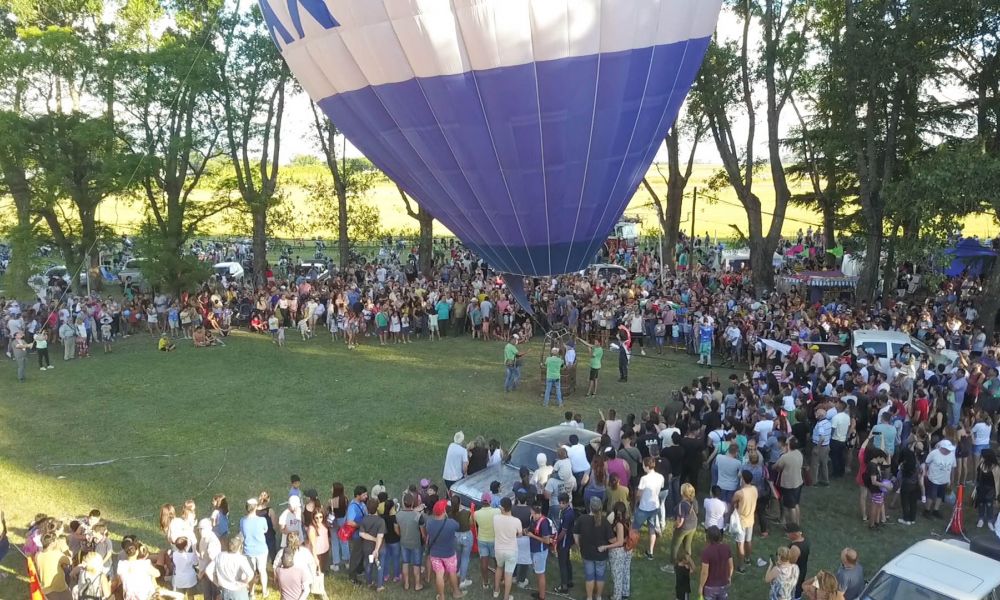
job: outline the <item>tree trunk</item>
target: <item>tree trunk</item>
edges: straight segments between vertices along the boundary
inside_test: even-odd
[[[824,236],[824,243],[827,251],[836,247],[835,226],[836,216],[836,212],[832,201],[829,200],[821,202]]]
[[[987,281],[984,293],[979,299],[978,308],[979,315],[978,321],[986,335],[987,340],[993,339],[998,311],[1000,311],[1000,260],[994,261],[992,270]]]
[[[341,270],[347,269],[350,262],[350,242],[348,233],[349,229],[348,216],[348,201],[346,192],[341,189],[337,189],[338,203],[338,242],[340,266]]]
[[[676,267],[676,247],[678,243],[680,231],[681,216],[683,205],[683,196],[685,185],[671,181],[668,185],[664,215],[662,225],[664,233],[664,245],[662,261],[665,267],[673,271]]]
[[[8,190],[14,201],[17,217],[16,225],[10,236],[11,240],[11,255],[6,280],[8,295],[14,297],[23,296],[28,290],[27,281],[31,274],[31,257],[36,250],[36,246],[31,218],[31,194],[24,169],[18,166],[4,163],[3,174]]]
[[[881,214],[879,220],[873,222],[880,224],[869,228],[866,238],[866,253],[857,288],[857,300],[862,301],[874,302],[878,292],[878,283],[880,271],[881,254],[884,238],[881,228]]]
[[[419,266],[420,270],[425,276],[430,277],[433,270],[433,224],[434,216],[421,207],[418,217],[420,231],[419,238]]]
[[[265,274],[268,265],[266,253],[266,243],[267,213],[266,204],[252,205],[251,212],[253,226],[252,233],[252,240],[253,262],[254,280],[261,283],[265,282]]]
[[[764,293],[772,291],[774,287],[774,273],[773,258],[774,250],[768,247],[769,245],[765,237],[758,235],[749,235],[748,240],[750,254],[751,282],[759,298]]]
[[[75,269],[79,267],[82,273],[85,268],[90,290],[101,290],[101,282],[99,253],[96,246],[97,238],[96,215],[94,210],[80,210],[81,228],[80,251],[81,264],[66,265],[69,269]],[[74,273],[74,285],[78,286],[81,293],[85,293],[89,286],[81,282],[78,276]]]

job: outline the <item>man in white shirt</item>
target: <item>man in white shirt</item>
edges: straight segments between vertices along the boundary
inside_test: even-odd
[[[582,478],[590,469],[590,464],[586,457],[586,450],[584,445],[579,442],[579,437],[575,434],[569,435],[569,445],[565,446],[574,476],[577,482],[576,490],[582,490]]]
[[[228,551],[220,553],[216,558],[209,563],[205,570],[205,576],[218,588],[222,591],[223,597],[246,597],[249,584],[253,581],[254,571],[246,557],[242,553],[243,540],[241,536],[237,535],[230,538]],[[232,595],[226,595],[228,591]]]
[[[711,491],[711,496],[703,501],[704,511],[704,525],[706,529],[713,526],[725,530],[726,521],[725,515],[728,507],[728,504],[720,498],[721,491],[718,486],[712,486]]]
[[[846,468],[846,443],[850,425],[850,416],[847,411],[846,401],[842,398],[837,400],[836,405],[836,414],[830,419],[832,428],[830,447],[831,475],[834,478],[839,478],[844,476]]]
[[[450,490],[453,484],[464,477],[467,472],[469,458],[468,451],[462,444],[464,443],[464,433],[460,431],[454,434],[453,443],[449,444],[446,455],[442,477],[447,488]]]
[[[763,418],[754,425],[754,431],[757,435],[758,441],[758,445],[763,448],[766,445],[768,436],[774,427],[773,419]]]
[[[947,439],[940,442],[935,450],[930,452],[925,462],[925,473],[928,483],[926,491],[926,502],[924,512],[924,517],[934,516],[941,519],[940,506],[947,493],[947,488],[951,482],[952,472],[957,464],[954,452],[956,447]]]
[[[517,564],[518,549],[517,544],[517,538],[523,534],[523,526],[519,518],[511,515],[512,503],[509,497],[501,498],[500,507],[501,513],[493,517],[496,558],[497,564],[493,590],[500,590],[501,579],[503,580],[504,588],[503,598],[510,598],[514,571]]]
[[[647,457],[642,460],[645,473],[640,479],[637,490],[638,500],[633,525],[634,531],[641,532],[642,525],[647,523],[650,536],[649,547],[646,557],[650,559],[652,558],[656,543],[658,524],[660,493],[666,483],[663,476],[655,470],[656,462],[655,457]]]

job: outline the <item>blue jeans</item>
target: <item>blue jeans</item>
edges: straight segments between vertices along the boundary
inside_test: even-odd
[[[384,569],[385,547],[380,550],[377,563],[370,562],[367,556],[363,557],[366,581],[369,584],[377,584],[377,587],[382,587],[384,580]]]
[[[384,545],[383,564],[384,575],[386,580],[394,579],[401,576],[401,547],[400,543],[394,543]]]
[[[956,402],[950,406],[949,425],[954,428],[957,428],[960,420],[964,398],[956,398]]]
[[[507,366],[504,387],[505,392],[509,392],[514,390],[517,382],[517,367],[511,366]]]
[[[584,559],[583,561],[585,580],[587,582],[604,582],[607,563],[607,561],[592,561]]]
[[[331,567],[341,565],[347,566],[350,560],[349,542],[341,542],[337,534],[338,529],[343,525],[347,517],[337,519],[334,527],[330,527],[330,563]]]
[[[466,580],[469,567],[473,541],[473,536],[470,530],[465,532],[456,532],[455,537],[456,550],[458,557],[458,578],[460,582]]]
[[[561,379],[546,379],[546,386],[543,404],[546,408],[549,404],[549,401],[552,388],[555,387],[557,398],[557,406],[562,406],[563,402],[561,388]]]

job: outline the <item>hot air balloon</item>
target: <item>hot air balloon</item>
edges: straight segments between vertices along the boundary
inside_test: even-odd
[[[527,276],[549,276],[583,269],[593,259],[639,185],[697,74],[717,21],[721,0],[259,0],[269,32],[303,88],[358,149],[499,272]]]

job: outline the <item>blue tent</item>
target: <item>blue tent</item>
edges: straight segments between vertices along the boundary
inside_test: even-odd
[[[997,251],[973,238],[962,238],[954,247],[947,249],[946,253],[952,257],[951,265],[946,269],[945,274],[950,277],[958,276],[966,271],[972,276],[979,276],[985,271],[990,268],[997,255]]]

